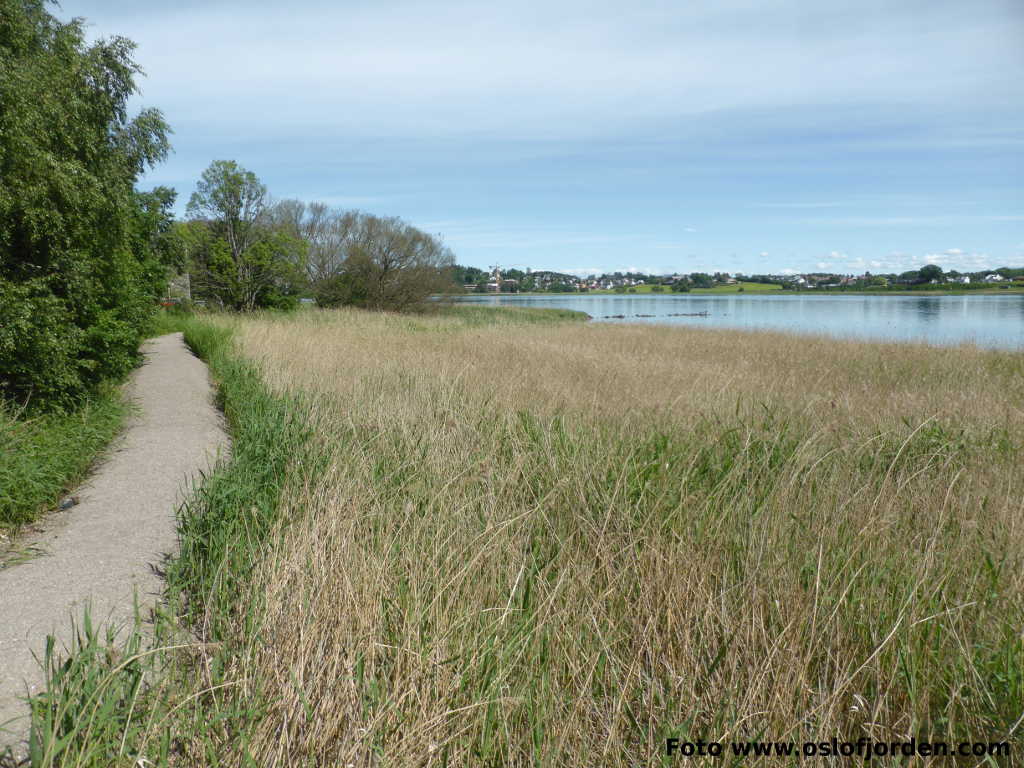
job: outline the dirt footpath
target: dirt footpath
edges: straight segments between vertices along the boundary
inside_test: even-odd
[[[47,634],[55,634],[60,644],[69,640],[72,616],[80,620],[84,606],[90,604],[94,623],[129,624],[133,615],[133,594],[137,591],[142,609],[159,599],[163,583],[156,570],[166,555],[176,550],[175,512],[191,479],[228,448],[221,417],[212,403],[212,390],[205,364],[191,354],[179,333],[152,339],[143,348],[147,360],[128,383],[128,396],[139,407],[92,476],[76,493],[81,503],[44,519],[39,531],[18,542],[20,547],[38,553],[22,563],[0,570],[0,755],[9,744],[16,754],[23,752],[28,729],[26,694],[37,691],[43,681],[42,669],[32,654],[42,657]]]

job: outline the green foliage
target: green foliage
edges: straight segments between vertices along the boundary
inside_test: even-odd
[[[690,280],[693,286],[697,288],[710,288],[714,287],[715,281],[713,277],[706,273],[694,273],[690,275]]]
[[[186,209],[193,221],[179,232],[186,248],[192,255],[192,268],[195,273],[195,293],[220,306],[239,311],[252,311],[258,308],[294,308],[304,284],[303,274],[306,245],[300,238],[282,228],[275,228],[267,215],[267,192],[254,173],[243,168],[233,161],[214,161],[203,173]]]
[[[84,476],[96,455],[117,434],[127,409],[114,387],[105,387],[71,414],[47,413],[27,419],[7,408],[0,408],[0,492],[0,528],[13,528],[32,521],[41,513],[56,504],[61,494],[71,487]]]
[[[63,24],[48,14],[39,0],[0,0],[0,321],[0,396],[36,408],[71,407],[106,378],[122,376],[129,370],[164,275],[163,261],[171,258],[169,245],[162,242],[174,193],[164,189],[140,196],[133,190],[138,174],[167,155],[169,129],[158,111],[148,110],[129,120],[126,107],[140,69],[131,59],[134,44],[120,36],[86,46],[81,20]]]
[[[452,280],[458,285],[466,285],[470,284],[477,285],[481,283],[486,283],[490,276],[486,271],[475,267],[465,266],[456,264],[451,268]]]
[[[914,283],[920,281],[920,272],[917,270],[909,270],[902,273],[898,276],[898,282],[903,283]]]
[[[547,290],[554,293],[573,293],[577,290],[575,286],[568,283],[560,282],[554,282],[549,286]]]
[[[183,511],[180,522],[181,554],[169,567],[168,578],[174,589],[188,592],[192,618],[200,622],[204,615],[215,622],[206,628],[213,638],[223,639],[220,623],[232,616],[259,553],[265,545],[278,516],[279,482],[289,464],[298,459],[309,434],[296,405],[286,398],[273,397],[250,364],[232,355],[227,330],[194,320],[185,326],[185,338],[190,347],[210,364],[219,384],[218,394],[232,433],[232,461],[210,476]]]
[[[432,294],[445,293],[457,289],[453,281],[453,254],[438,239],[397,218],[384,218],[356,212],[346,217],[344,224],[345,229],[339,240],[338,267],[315,282],[313,288],[318,304],[325,307],[347,305],[379,310],[402,311],[420,307]]]

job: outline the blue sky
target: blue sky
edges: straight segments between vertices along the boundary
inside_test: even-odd
[[[962,270],[1024,263],[1024,6],[1019,0],[717,0],[713,2],[576,0],[459,1],[347,0],[315,3],[191,2],[158,5],[128,0],[66,0],[54,14],[86,17],[92,38],[120,34],[138,42],[136,59],[147,72],[137,104],[161,108],[172,125],[175,153],[143,183],[173,185],[182,211],[200,173],[213,159],[234,159],[257,174],[276,198],[292,197],[403,218],[443,238],[463,264],[522,266],[583,273],[632,269],[654,272],[900,271],[930,263]]]

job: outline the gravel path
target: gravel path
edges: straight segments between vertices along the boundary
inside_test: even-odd
[[[42,657],[46,635],[53,632],[61,643],[70,637],[71,617],[79,618],[88,603],[95,623],[110,621],[116,626],[130,624],[133,614],[133,596],[137,590],[140,606],[152,605],[160,596],[163,581],[154,569],[176,546],[175,513],[190,479],[228,448],[220,416],[213,404],[206,366],[188,351],[179,332],[150,340],[143,348],[147,359],[128,384],[128,395],[139,408],[92,476],[76,493],[81,502],[68,510],[48,516],[37,531],[19,542],[20,547],[38,547],[40,555],[0,571],[0,745],[11,745],[16,756],[23,752],[28,728],[26,692],[36,692],[43,681],[42,669],[32,654]]]

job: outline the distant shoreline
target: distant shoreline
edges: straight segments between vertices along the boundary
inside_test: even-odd
[[[549,296],[553,297],[568,296],[580,297],[593,296],[614,296],[654,298],[659,296],[670,297],[703,296],[733,296],[741,294],[745,296],[788,296],[827,295],[832,296],[855,295],[886,296],[959,296],[982,295],[1024,295],[1024,288],[1009,287],[968,290],[837,290],[826,289],[739,291],[727,291],[712,289],[693,289],[688,292],[674,292],[667,290],[663,292],[639,291],[632,293],[601,289],[597,290],[577,292],[573,291],[567,292],[530,291],[499,293],[495,292],[450,294],[455,297],[499,296]]]

